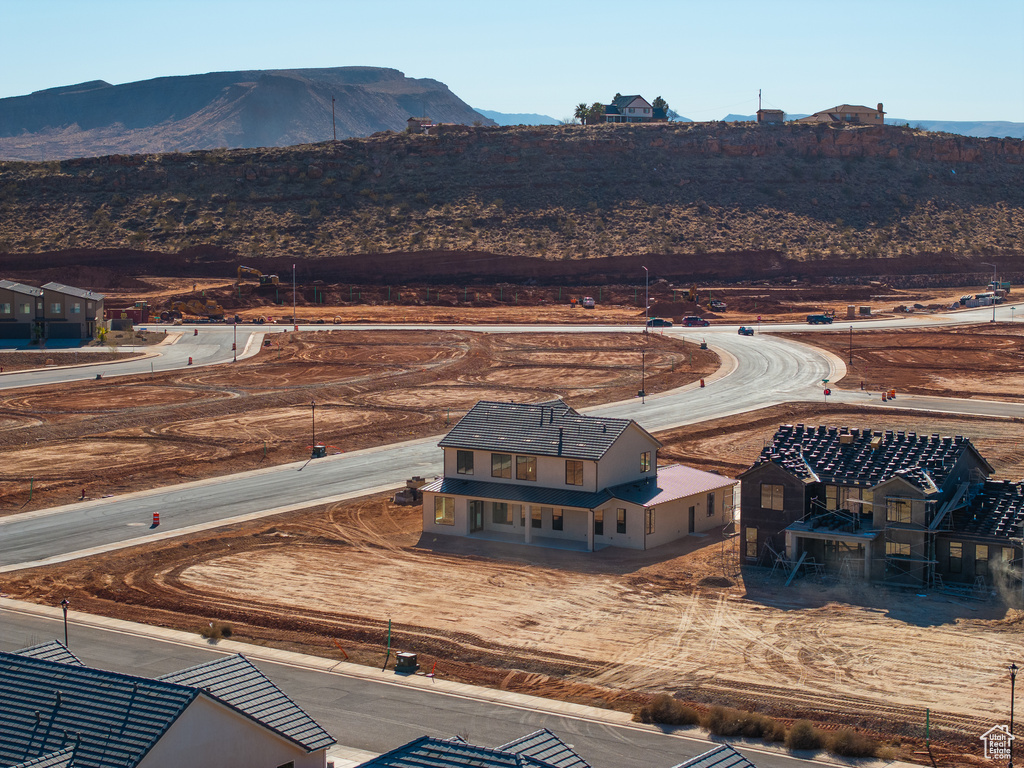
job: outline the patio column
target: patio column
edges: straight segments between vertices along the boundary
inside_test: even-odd
[[[865,542],[864,573],[864,581],[871,582],[872,560],[872,549],[873,542],[869,540]]]
[[[788,560],[793,561],[795,560],[795,533],[786,529],[785,534],[785,556]]]
[[[594,552],[594,509],[587,510],[587,551]]]
[[[532,521],[533,511],[532,506],[524,505],[523,508],[525,513],[524,524],[525,522],[524,538],[525,544],[530,544],[532,540]]]

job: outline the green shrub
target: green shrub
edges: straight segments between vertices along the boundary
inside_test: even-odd
[[[699,713],[693,708],[667,694],[659,694],[637,712],[636,717],[640,722],[670,725],[696,725],[700,720]]]
[[[214,641],[231,637],[233,633],[232,627],[228,624],[221,622],[210,622],[200,630],[200,634],[203,638]]]
[[[875,740],[864,734],[850,729],[841,729],[827,736],[827,750],[836,755],[846,757],[874,757],[879,749],[879,745]]]
[[[785,727],[780,723],[772,718],[762,714],[743,711],[731,708],[716,706],[707,712],[701,721],[701,725],[713,734],[726,737],[736,737],[757,738],[776,742],[785,740]]]
[[[821,749],[823,740],[821,732],[806,720],[798,720],[791,727],[785,739],[785,745],[790,751],[809,750],[815,751]]]

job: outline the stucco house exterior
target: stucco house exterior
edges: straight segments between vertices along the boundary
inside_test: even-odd
[[[652,105],[640,95],[630,95],[617,97],[609,104],[605,106],[605,123],[641,123],[654,121],[658,118]],[[661,115],[659,119],[664,120],[666,115]]]
[[[646,549],[695,533],[722,526],[732,521],[735,480],[679,465],[658,467],[656,454],[662,444],[633,420],[583,416],[560,400],[534,404],[481,401],[438,443],[444,453],[444,475],[423,488],[423,532],[555,546],[590,551],[606,546]]]
[[[155,679],[106,671],[85,666],[59,642],[50,642],[10,653],[0,652],[0,765],[15,768],[43,765],[67,768],[167,768],[214,765],[229,768],[325,768],[327,749],[336,741],[242,655],[228,656]]]
[[[952,582],[991,583],[996,571],[1019,570],[1021,551],[1019,539],[1024,521],[1024,483],[988,480],[992,468],[967,437],[799,424],[781,426],[753,466],[741,474],[741,542],[743,562],[752,565],[770,565],[780,557],[793,564],[803,558],[851,578],[895,584],[930,585]]]
[[[0,338],[33,340],[58,339],[71,339],[88,340],[94,338],[99,324],[103,322],[103,295],[53,282],[47,283],[41,289],[5,280],[0,280]]]
[[[884,112],[882,103],[878,103],[876,108],[859,105],[842,104],[832,108],[815,113],[806,117],[797,119],[796,123],[845,123],[871,125],[884,125]]]

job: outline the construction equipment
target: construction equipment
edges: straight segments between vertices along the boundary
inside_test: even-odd
[[[186,301],[177,301],[172,303],[171,308],[171,312],[176,312],[182,314],[188,314],[196,316],[204,316],[210,319],[223,319],[224,315],[224,311],[223,307],[213,300],[207,300],[205,303],[195,299],[191,299]]]
[[[256,279],[260,285],[278,285],[280,281],[278,275],[271,275],[265,274],[254,268],[243,266],[239,266],[237,270],[237,282],[241,282],[244,277],[250,277]]]

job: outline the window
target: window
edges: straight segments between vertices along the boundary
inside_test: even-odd
[[[949,547],[949,573],[958,574],[962,572],[962,556],[963,544],[960,542],[950,542]]]
[[[1005,563],[1010,563],[1015,559],[1014,554],[1014,548],[1010,547],[1003,547],[1001,550],[1001,560]]]
[[[565,481],[567,485],[583,486],[583,462],[575,460],[566,460],[565,466],[566,472],[566,476]]]
[[[537,481],[537,461],[535,456],[528,456],[516,455],[516,479],[520,480]]]
[[[749,559],[755,559],[757,556],[757,529],[752,527],[745,528],[745,556]]]
[[[533,507],[532,509],[531,524],[533,528],[540,529],[542,526],[543,515],[546,513],[551,516],[553,509],[544,507]]]
[[[492,523],[500,525],[512,525],[512,520],[508,504],[504,502],[492,502]]]
[[[734,505],[734,486],[729,486],[724,492],[724,496],[723,503],[725,511],[731,513]]]
[[[594,536],[603,536],[604,510],[594,510]]]
[[[626,509],[618,507],[616,515],[616,532],[620,534],[624,534],[627,532],[626,525]]]
[[[512,459],[511,454],[506,454],[492,453],[491,458],[491,477],[511,479],[511,467]]]
[[[450,497],[434,496],[434,506],[435,524],[444,525],[454,525],[454,498]]]
[[[645,534],[653,534],[655,529],[655,508],[652,507],[645,510]]]
[[[710,517],[714,516],[716,511],[715,506],[715,493],[707,493],[707,516]]]
[[[61,302],[52,302],[51,305],[51,312],[56,314],[60,314],[62,310],[61,309]]]
[[[776,510],[783,510],[783,486],[778,484],[769,484],[761,483],[761,507],[765,509]]]
[[[466,450],[457,450],[457,474],[474,475],[474,452]]]
[[[0,305],[0,313],[5,314],[11,314],[11,303],[4,303]]]
[[[886,498],[886,518],[887,522],[906,523],[911,523],[911,503],[909,499],[897,498]]]
[[[650,471],[651,467],[651,451],[646,451],[641,453],[641,472],[646,472]]]
[[[975,576],[987,576],[989,573],[989,546],[978,544],[975,547]]]
[[[911,554],[911,548],[909,543],[886,541],[886,556],[910,558]]]
[[[552,530],[559,531],[563,531],[563,520],[564,510],[558,509],[560,510],[552,510]]]
[[[20,313],[25,314],[30,314],[32,310],[30,303],[22,303],[20,306]]]
[[[70,310],[72,314],[81,314],[81,302],[75,302],[70,305]]]

